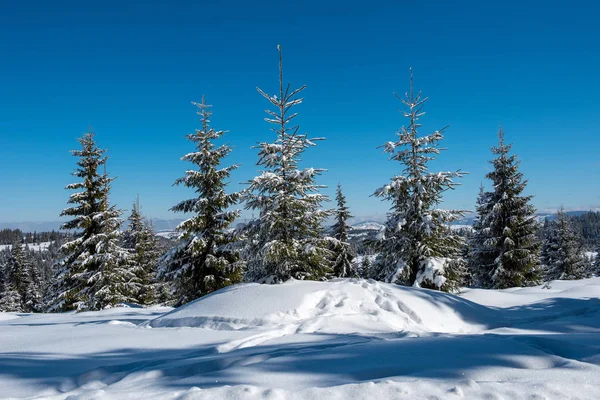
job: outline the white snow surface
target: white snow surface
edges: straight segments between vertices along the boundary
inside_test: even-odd
[[[34,251],[43,251],[47,250],[52,243],[53,242],[42,242],[40,243],[30,243],[26,244],[29,250]],[[0,251],[6,250],[10,250],[12,249],[12,245],[8,244],[9,245],[0,245]]]
[[[600,277],[578,281],[552,281],[549,289],[541,287],[508,289],[499,291],[467,289],[459,296],[365,280],[343,279],[326,282],[291,281],[280,285],[243,284],[230,287],[174,310],[167,308],[119,308],[97,312],[54,314],[0,314],[0,398],[91,399],[503,399],[600,399]]]

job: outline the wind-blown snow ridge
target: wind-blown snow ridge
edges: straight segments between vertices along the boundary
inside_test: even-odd
[[[299,281],[292,280],[280,285],[241,284],[221,290],[175,310],[150,322],[150,327],[194,327],[227,330],[251,330],[284,327],[286,332],[297,333],[319,333],[342,334],[359,332],[364,333],[417,332],[466,333],[479,331],[498,318],[497,312],[467,300],[443,293],[360,279],[340,279],[327,282]]]

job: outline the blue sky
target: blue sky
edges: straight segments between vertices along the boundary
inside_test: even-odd
[[[479,184],[490,167],[488,162],[500,122],[520,159],[536,207],[578,209],[600,207],[599,171],[600,83],[600,28],[597,24],[600,6],[591,1],[420,2],[278,1],[260,2],[136,1],[50,1],[4,2],[0,16],[0,221],[55,221],[70,193],[64,189],[77,160],[68,153],[79,145],[76,140],[91,124],[101,147],[109,149],[109,172],[116,176],[111,199],[127,211],[138,193],[145,213],[152,217],[173,218],[170,207],[193,193],[170,185],[190,166],[178,159],[193,149],[183,136],[200,126],[191,101],[199,101],[203,93],[214,108],[214,127],[231,131],[225,137],[236,148],[227,162],[244,164],[232,178],[232,191],[257,174],[257,151],[251,148],[256,142],[274,140],[262,111],[269,105],[255,90],[256,85],[271,93],[277,89],[277,43],[283,45],[285,77],[294,86],[306,84],[305,103],[298,107],[301,130],[328,139],[305,153],[304,165],[329,169],[319,182],[330,186],[329,195],[341,181],[355,216],[384,215],[389,205],[369,196],[401,168],[375,147],[394,139],[396,130],[405,122],[397,110],[402,106],[392,93],[407,91],[409,66],[415,70],[415,85],[429,97],[423,133],[449,125],[443,145],[448,148],[431,167],[439,170],[461,169],[470,172],[459,188],[445,196],[445,208],[472,209]]]

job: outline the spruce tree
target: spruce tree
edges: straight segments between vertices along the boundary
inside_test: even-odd
[[[24,301],[24,295],[26,283],[25,275],[26,263],[21,242],[15,242],[12,246],[9,259],[4,268],[4,280],[0,295],[0,311],[11,312],[25,312]]]
[[[468,241],[468,267],[473,277],[475,286],[484,287],[492,287],[491,274],[495,265],[496,252],[494,247],[489,245],[488,241],[488,230],[484,224],[487,217],[488,207],[492,194],[484,190],[483,184],[481,184],[476,203],[475,216],[472,227],[473,232]]]
[[[336,194],[337,208],[333,211],[336,223],[331,227],[331,233],[335,241],[332,241],[330,248],[333,254],[333,274],[337,277],[347,277],[356,276],[357,272],[352,263],[354,256],[351,246],[348,242],[349,238],[349,233],[351,228],[348,221],[352,216],[347,205],[346,199],[343,194],[341,185],[338,183]]]
[[[449,224],[464,215],[461,211],[439,209],[443,192],[458,186],[454,179],[462,177],[465,172],[429,172],[428,163],[444,149],[439,147],[445,128],[424,136],[419,136],[420,118],[424,115],[423,108],[428,99],[423,97],[422,93],[414,94],[412,72],[411,68],[410,88],[404,99],[396,95],[408,109],[402,113],[410,122],[397,132],[398,139],[383,146],[384,152],[390,154],[390,159],[399,162],[402,166],[402,173],[392,178],[390,183],[377,190],[374,195],[392,202],[383,236],[378,245],[379,255],[374,266],[376,279],[407,285],[414,285],[448,291],[456,290],[461,279],[460,274],[463,268],[459,255],[462,239],[450,229]]]
[[[150,305],[154,303],[157,297],[158,285],[156,281],[156,274],[157,262],[160,255],[156,238],[150,222],[142,216],[138,197],[133,205],[131,214],[128,219],[128,227],[125,231],[123,237],[124,247],[128,249],[131,253],[132,270],[136,275],[140,284],[140,289],[136,296],[138,304]]]
[[[373,275],[371,258],[368,255],[364,254],[363,257],[360,268],[361,268],[360,273],[360,277],[367,278],[371,277]]]
[[[249,224],[246,231],[248,244],[245,250],[248,268],[246,279],[263,283],[280,283],[290,278],[303,279],[321,279],[331,272],[330,251],[331,240],[327,240],[322,237],[324,220],[332,213],[321,208],[321,204],[328,199],[318,191],[324,186],[316,184],[316,178],[325,170],[312,168],[299,169],[300,157],[305,150],[314,146],[317,139],[311,139],[305,134],[299,133],[299,126],[292,126],[292,120],[298,115],[292,110],[304,100],[297,97],[307,86],[303,86],[292,90],[289,84],[284,87],[281,46],[278,46],[279,56],[279,93],[272,96],[257,88],[258,92],[274,106],[274,110],[266,110],[268,117],[264,119],[273,125],[272,131],[276,133],[276,141],[259,143],[259,160],[256,164],[264,168],[260,175],[251,180],[245,194],[246,208],[258,211],[258,219]]]
[[[175,184],[194,189],[198,196],[178,203],[171,210],[176,212],[193,213],[192,217],[181,223],[177,229],[183,233],[183,243],[176,251],[169,254],[161,260],[162,268],[159,272],[162,277],[174,279],[178,298],[178,304],[183,304],[229,285],[239,282],[242,278],[244,265],[239,256],[239,252],[232,246],[234,239],[230,231],[230,226],[239,215],[239,210],[231,210],[237,203],[241,195],[236,192],[227,194],[225,190],[231,173],[239,165],[221,166],[222,161],[233,150],[227,143],[217,147],[214,142],[222,137],[225,132],[210,126],[211,106],[207,105],[203,95],[201,103],[193,103],[198,109],[202,127],[186,137],[197,146],[195,151],[182,157],[183,161],[188,161],[196,165],[197,169],[187,171],[184,177],[176,180]]]
[[[78,191],[70,195],[68,203],[74,205],[62,211],[60,215],[71,217],[71,220],[62,225],[62,229],[79,231],[76,237],[61,247],[63,258],[56,264],[54,281],[49,294],[48,311],[95,310],[114,305],[118,302],[131,300],[127,293],[131,288],[131,276],[124,264],[128,254],[118,244],[121,211],[108,204],[109,186],[113,179],[105,173],[101,174],[98,169],[105,166],[107,159],[105,155],[106,150],[100,149],[95,142],[93,132],[89,131],[79,139],[81,150],[73,150],[72,154],[78,158],[78,168],[72,173],[82,181],[67,185],[65,189]],[[120,291],[120,294],[112,291]]]
[[[483,277],[482,282],[486,287],[495,288],[504,288],[528,285],[538,281],[538,273],[537,269],[540,245],[537,236],[538,224],[535,218],[535,209],[530,203],[532,196],[522,195],[527,183],[519,169],[519,162],[516,155],[509,155],[512,145],[505,145],[503,132],[500,128],[499,135],[499,145],[492,148],[492,153],[497,156],[491,162],[494,169],[485,176],[492,182],[494,190],[487,195],[484,203],[480,207],[481,225],[478,230],[484,251],[484,259],[478,266]],[[477,263],[476,259],[469,262]]]
[[[565,213],[562,207],[558,210],[556,221],[545,232],[545,238],[542,249],[541,256],[541,261],[544,266],[544,279],[548,281],[553,280],[572,280],[581,279],[589,276],[590,272],[587,267],[585,256],[583,250],[581,238],[578,238],[574,232],[568,217]]]

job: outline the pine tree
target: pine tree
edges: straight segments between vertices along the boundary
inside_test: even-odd
[[[128,227],[123,236],[124,247],[128,249],[131,253],[132,270],[136,275],[140,284],[140,290],[136,295],[137,303],[147,305],[154,304],[158,295],[159,285],[156,281],[156,274],[157,262],[160,255],[156,238],[151,225],[141,214],[139,196],[133,204],[131,215],[128,217]]]
[[[576,237],[569,220],[562,207],[557,211],[557,220],[550,228],[545,231],[546,236],[543,245],[541,255],[541,260],[545,270],[544,279],[548,281],[551,280],[572,280],[581,279],[589,276],[590,272],[587,268],[585,256],[583,251],[581,239]]]
[[[4,269],[4,281],[0,296],[0,311],[11,312],[25,312],[23,297],[25,290],[26,283],[25,276],[26,261],[23,252],[23,248],[20,242],[16,242],[12,245],[10,258]]]
[[[415,96],[413,90],[412,68],[411,70],[410,89],[405,99],[398,97],[408,109],[403,115],[410,121],[408,127],[403,127],[397,132],[398,140],[384,144],[384,152],[390,154],[390,159],[399,162],[403,165],[402,174],[393,177],[390,183],[377,190],[374,195],[392,202],[383,237],[379,243],[379,252],[374,269],[376,279],[408,285],[414,285],[448,291],[456,290],[460,281],[460,271],[464,268],[458,258],[462,239],[449,229],[449,223],[458,219],[464,214],[460,211],[437,209],[442,200],[442,193],[458,185],[453,179],[463,177],[464,172],[429,172],[427,164],[442,150],[439,146],[445,128],[419,138],[420,118],[425,114],[422,110],[427,100],[420,92]]]
[[[351,247],[348,242],[349,238],[350,227],[348,221],[352,216],[347,205],[346,199],[342,192],[341,184],[338,184],[336,192],[337,209],[334,210],[335,222],[331,229],[332,237],[336,240],[331,243],[330,249],[333,254],[333,274],[337,277],[347,277],[356,276],[357,272],[353,266],[352,262],[354,255]]]
[[[182,201],[171,209],[175,211],[195,214],[177,227],[183,234],[184,244],[175,252],[166,256],[160,263],[164,265],[160,272],[161,276],[175,279],[178,298],[178,304],[183,304],[241,280],[244,266],[237,251],[232,246],[234,239],[230,231],[230,226],[239,215],[239,210],[229,210],[240,200],[240,194],[236,192],[228,194],[225,190],[231,173],[238,165],[220,167],[222,160],[233,151],[227,143],[216,148],[214,141],[222,137],[225,131],[216,130],[210,126],[211,106],[207,105],[203,95],[201,103],[193,103],[198,109],[198,114],[201,118],[202,128],[187,136],[188,140],[196,144],[196,151],[186,155],[181,159],[197,165],[198,170],[188,170],[184,176],[174,183],[195,189],[197,197]]]
[[[78,139],[83,149],[71,151],[74,156],[79,157],[78,168],[72,173],[82,181],[67,185],[66,189],[79,191],[70,195],[68,203],[75,205],[62,211],[60,215],[74,218],[61,227],[67,230],[81,230],[79,236],[63,245],[61,249],[64,255],[57,265],[53,284],[50,291],[49,311],[84,310],[94,310],[116,305],[118,302],[130,300],[128,293],[135,284],[125,265],[128,253],[118,245],[121,211],[108,204],[109,184],[114,180],[105,173],[101,175],[97,169],[106,164],[105,150],[99,148],[94,139],[94,134],[90,131]]]
[[[316,177],[325,170],[310,168],[299,169],[300,157],[305,150],[314,146],[317,139],[311,139],[305,134],[298,133],[300,127],[291,125],[291,121],[298,115],[291,108],[302,103],[303,99],[297,97],[307,86],[291,90],[289,83],[284,90],[281,46],[278,46],[279,56],[279,94],[271,96],[257,87],[258,92],[275,107],[275,111],[266,110],[269,117],[264,119],[275,126],[272,130],[278,136],[273,143],[265,142],[259,143],[259,160],[257,164],[264,168],[261,174],[250,181],[245,196],[246,208],[258,211],[259,215],[258,219],[247,226],[248,245],[245,250],[248,268],[246,279],[264,283],[280,283],[290,278],[303,279],[321,279],[331,272],[331,265],[328,259],[332,256],[328,248],[332,242],[322,237],[322,228],[324,221],[331,213],[321,208],[321,204],[328,199],[318,191],[324,186],[316,185]]]
[[[499,146],[491,148],[496,157],[491,162],[494,169],[485,176],[492,181],[494,190],[485,196],[484,203],[480,205],[479,240],[483,247],[483,260],[478,266],[485,287],[504,288],[527,285],[537,282],[538,278],[537,266],[540,245],[536,235],[538,227],[535,217],[535,209],[530,203],[532,196],[526,196],[522,195],[527,183],[519,169],[519,162],[516,155],[509,155],[512,145],[504,144],[504,134],[501,128],[499,134]],[[477,263],[478,261],[471,259],[470,262]]]
[[[42,292],[42,284],[39,271],[38,270],[38,266],[33,263],[31,258],[32,254],[27,249],[27,247],[16,243],[13,247],[13,252],[21,253],[14,259],[19,259],[18,263],[19,265],[17,275],[18,273],[18,288],[22,301],[24,312],[39,312],[43,311]]]
[[[469,247],[468,258],[468,267],[473,277],[475,286],[484,287],[492,287],[491,272],[494,268],[496,255],[495,249],[487,244],[488,236],[488,231],[483,221],[486,221],[489,202],[493,194],[484,190],[483,184],[481,184],[476,204],[475,216],[472,227],[473,232],[468,242]]]
[[[362,259],[361,266],[360,277],[367,278],[373,275],[371,258],[367,255],[365,254]]]

